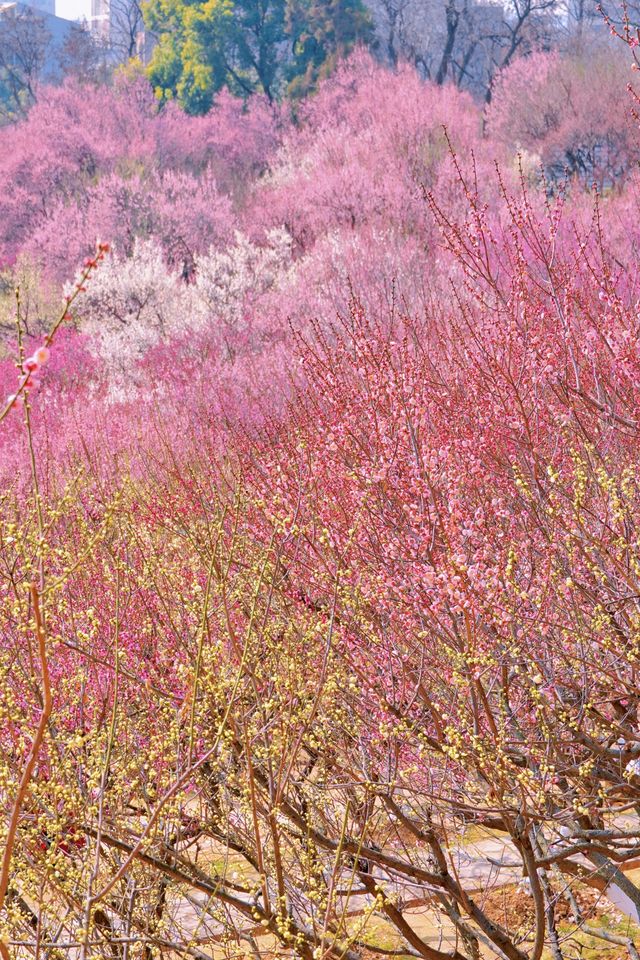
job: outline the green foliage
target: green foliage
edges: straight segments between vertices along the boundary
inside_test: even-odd
[[[210,107],[213,94],[224,84],[224,39],[233,11],[230,0],[211,0],[201,3],[190,0],[148,0],[145,10],[147,24],[160,37],[150,65],[150,77],[159,98],[166,99],[176,97],[190,113],[204,113]]]
[[[284,92],[297,97],[313,89],[318,79],[329,71],[337,59],[352,49],[355,43],[369,39],[371,24],[362,0],[147,0],[145,7],[146,24],[160,38],[149,67],[149,76],[160,99],[176,98],[189,113],[202,114],[210,108],[215,93],[226,86],[236,95],[246,96],[259,91],[271,100]]]
[[[349,53],[358,42],[367,43],[372,37],[372,24],[370,16],[361,0],[289,0],[287,7],[287,31],[291,39],[294,56],[286,71],[289,82],[286,92],[292,97],[297,98],[305,95],[314,89],[319,79],[329,73],[339,58]]]

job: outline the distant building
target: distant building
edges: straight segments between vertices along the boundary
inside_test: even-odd
[[[91,0],[91,12],[88,23],[92,35],[112,51],[113,59],[118,62],[125,62],[132,57],[138,57],[144,63],[148,62],[153,43],[152,37],[145,29],[142,13],[142,0]]]
[[[29,0],[24,4],[41,13],[45,13],[55,17],[55,0]]]
[[[30,3],[16,2],[4,2],[0,2],[0,43],[3,43],[3,32],[8,43],[9,36],[16,36],[16,30],[22,23],[27,31],[33,32],[36,25],[41,36],[32,38],[34,45],[40,42],[42,61],[40,68],[41,79],[52,80],[57,79],[60,67],[60,51],[74,26],[73,22],[56,16],[51,12],[54,7],[55,0],[34,0]]]
[[[91,11],[88,23],[91,33],[98,39],[106,43],[110,42],[111,28],[111,7],[110,0],[91,0]]]

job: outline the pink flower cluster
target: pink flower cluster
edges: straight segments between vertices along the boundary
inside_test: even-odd
[[[19,381],[16,393],[9,395],[6,400],[6,405],[13,408],[23,405],[25,395],[36,389],[39,385],[40,381],[36,375],[47,362],[49,358],[49,348],[45,345],[40,345],[30,357],[26,358],[22,364],[22,375]]]
[[[37,375],[48,361],[50,357],[50,347],[60,326],[72,319],[69,309],[80,294],[86,293],[87,288],[85,284],[110,251],[110,243],[99,241],[96,245],[96,251],[93,257],[86,258],[80,276],[73,286],[73,290],[65,299],[62,314],[46,336],[44,343],[37,347],[31,355],[17,362],[20,376],[17,391],[6,398],[5,411],[23,406],[26,396],[39,387],[40,381]]]

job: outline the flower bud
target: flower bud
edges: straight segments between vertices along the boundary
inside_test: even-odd
[[[33,358],[37,363],[39,365],[43,365],[47,362],[50,353],[49,348],[43,345],[37,349],[34,353]]]

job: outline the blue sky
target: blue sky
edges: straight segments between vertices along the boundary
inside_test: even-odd
[[[56,0],[56,15],[68,19],[72,20],[88,18],[90,11],[90,0]]]

